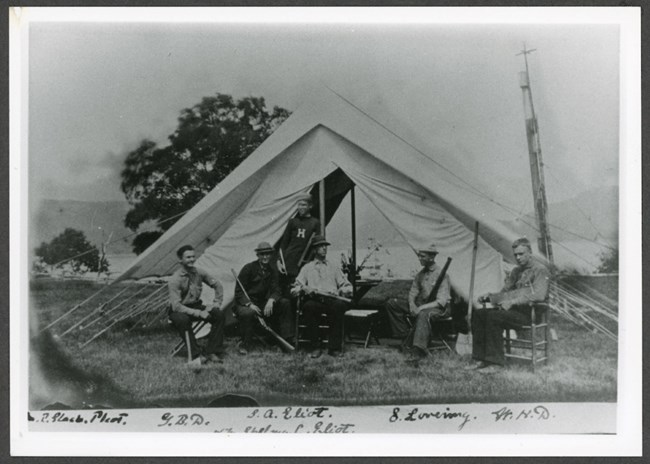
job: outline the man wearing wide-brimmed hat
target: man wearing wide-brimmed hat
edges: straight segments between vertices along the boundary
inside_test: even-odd
[[[282,252],[282,259],[278,259],[278,267],[281,273],[286,276],[286,286],[292,285],[300,270],[301,265],[300,258],[305,254],[304,251],[307,247],[310,237],[320,233],[321,225],[319,219],[311,216],[312,199],[309,194],[302,194],[297,197],[296,211],[296,215],[290,219],[287,225],[280,241],[280,249]]]
[[[292,288],[293,296],[304,295],[303,312],[307,332],[307,336],[311,343],[311,357],[316,358],[322,355],[319,328],[319,321],[321,314],[326,313],[328,320],[329,329],[328,336],[328,354],[337,357],[342,357],[342,342],[344,314],[347,308],[347,304],[341,300],[327,295],[349,297],[352,293],[352,286],[338,266],[326,259],[328,242],[322,235],[315,235],[311,245],[314,255],[314,259],[305,265],[300,271]]]
[[[246,355],[250,348],[254,328],[257,321],[257,316],[262,316],[277,333],[285,339],[292,334],[290,307],[290,303],[288,299],[282,297],[280,289],[278,271],[270,263],[274,250],[268,242],[262,242],[254,250],[258,259],[244,265],[237,278],[245,290],[245,294],[240,285],[235,285],[235,298],[233,308],[233,312],[239,323],[242,341],[239,350],[239,354]]]
[[[413,335],[412,340],[407,340],[407,347],[412,349],[412,356],[407,360],[412,362],[428,355],[428,346],[431,335],[431,322],[436,319],[443,318],[449,315],[450,288],[448,275],[444,275],[436,294],[431,294],[443,270],[435,264],[435,258],[438,253],[435,244],[431,244],[418,250],[417,255],[422,267],[413,280],[408,296],[408,301],[393,298],[388,300],[386,304],[386,310],[393,336],[397,338],[403,338],[407,336],[413,327]]]

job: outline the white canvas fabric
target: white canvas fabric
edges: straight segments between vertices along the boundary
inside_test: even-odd
[[[225,304],[232,300],[235,282],[230,270],[238,270],[247,262],[255,259],[254,248],[261,241],[277,242],[295,210],[296,199],[329,175],[326,197],[345,184],[342,180],[346,175],[392,225],[414,250],[435,243],[440,252],[438,262],[442,264],[448,255],[454,259],[449,271],[453,287],[465,297],[469,289],[474,221],[481,223],[474,296],[500,288],[503,281],[502,259],[512,260],[511,242],[517,237],[494,218],[494,204],[475,189],[476,181],[457,177],[442,164],[425,155],[337,95],[324,91],[298,110],[234,171],[138,258],[119,280],[171,274],[177,262],[175,250],[185,243],[193,245],[200,256],[196,263],[215,275],[224,284]],[[205,291],[206,300],[211,298],[210,291]],[[334,244],[345,248],[349,244]]]

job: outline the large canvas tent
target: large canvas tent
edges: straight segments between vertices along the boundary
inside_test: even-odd
[[[475,287],[475,295],[500,288],[503,280],[502,263],[511,259],[511,244],[516,236],[495,219],[493,203],[476,188],[476,181],[455,175],[432,153],[427,155],[346,100],[330,91],[324,89],[317,92],[288,118],[278,129],[227,177],[135,260],[118,280],[169,275],[177,264],[175,250],[184,244],[193,244],[199,256],[196,264],[214,274],[224,284],[225,304],[233,298],[235,281],[229,269],[240,269],[243,264],[254,259],[253,249],[261,241],[277,242],[294,210],[297,197],[308,192],[319,195],[319,182],[324,181],[325,220],[329,221],[351,187],[366,197],[414,250],[435,242],[443,259],[449,255],[454,260],[449,272],[452,285],[461,296],[467,296],[469,288],[474,223],[479,220],[480,225]],[[204,292],[206,298],[211,298],[210,292]],[[349,244],[334,244],[345,248]]]

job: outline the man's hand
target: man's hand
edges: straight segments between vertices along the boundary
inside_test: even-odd
[[[503,301],[500,305],[504,310],[508,310],[514,305],[512,302],[508,301]]]
[[[344,288],[339,290],[339,295],[344,297],[349,298],[352,296],[352,290],[350,289]]]
[[[480,303],[486,303],[490,301],[490,295],[489,293],[484,295],[479,296],[477,301]]]
[[[262,312],[260,308],[256,305],[252,303],[251,303],[249,307],[254,311],[260,316],[262,316]]]
[[[409,308],[409,312],[412,317],[416,317],[419,312],[419,308],[418,307],[414,305],[410,305]]]
[[[266,304],[264,310],[264,316],[266,317],[270,317],[273,313],[273,302],[272,300],[268,300]]]
[[[205,309],[200,311],[199,316],[202,319],[206,320],[210,318],[210,311],[207,309]]]
[[[298,286],[293,286],[290,290],[291,295],[294,297],[298,297],[300,294],[302,290],[302,288]]]
[[[313,288],[308,286],[304,286],[303,285],[302,290],[306,295],[310,295],[314,293],[315,293],[316,289]]]

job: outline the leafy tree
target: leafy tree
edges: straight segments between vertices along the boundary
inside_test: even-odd
[[[619,269],[619,251],[617,246],[616,248],[612,248],[607,251],[600,254],[600,263],[597,269],[597,272],[602,273],[618,273]]]
[[[170,144],[160,148],[150,140],[142,140],[139,146],[127,155],[122,173],[121,187],[131,207],[125,218],[125,225],[135,232],[146,221],[155,221],[158,230],[140,233],[133,242],[134,252],[139,253],[148,247],[159,235],[170,227],[182,214],[193,206],[220,182],[270,135],[291,114],[286,110],[277,106],[270,110],[266,108],[264,97],[246,97],[236,101],[231,95],[218,94],[205,98],[193,107],[182,110],[176,131],[168,137]]]
[[[65,265],[69,265],[75,273],[83,273],[88,271],[97,272],[104,272],[108,271],[109,262],[104,258],[100,258],[100,253],[97,247],[88,242],[83,232],[70,228],[66,228],[63,232],[48,243],[43,242],[35,250],[35,255],[43,261],[44,263],[57,268],[61,268]]]

